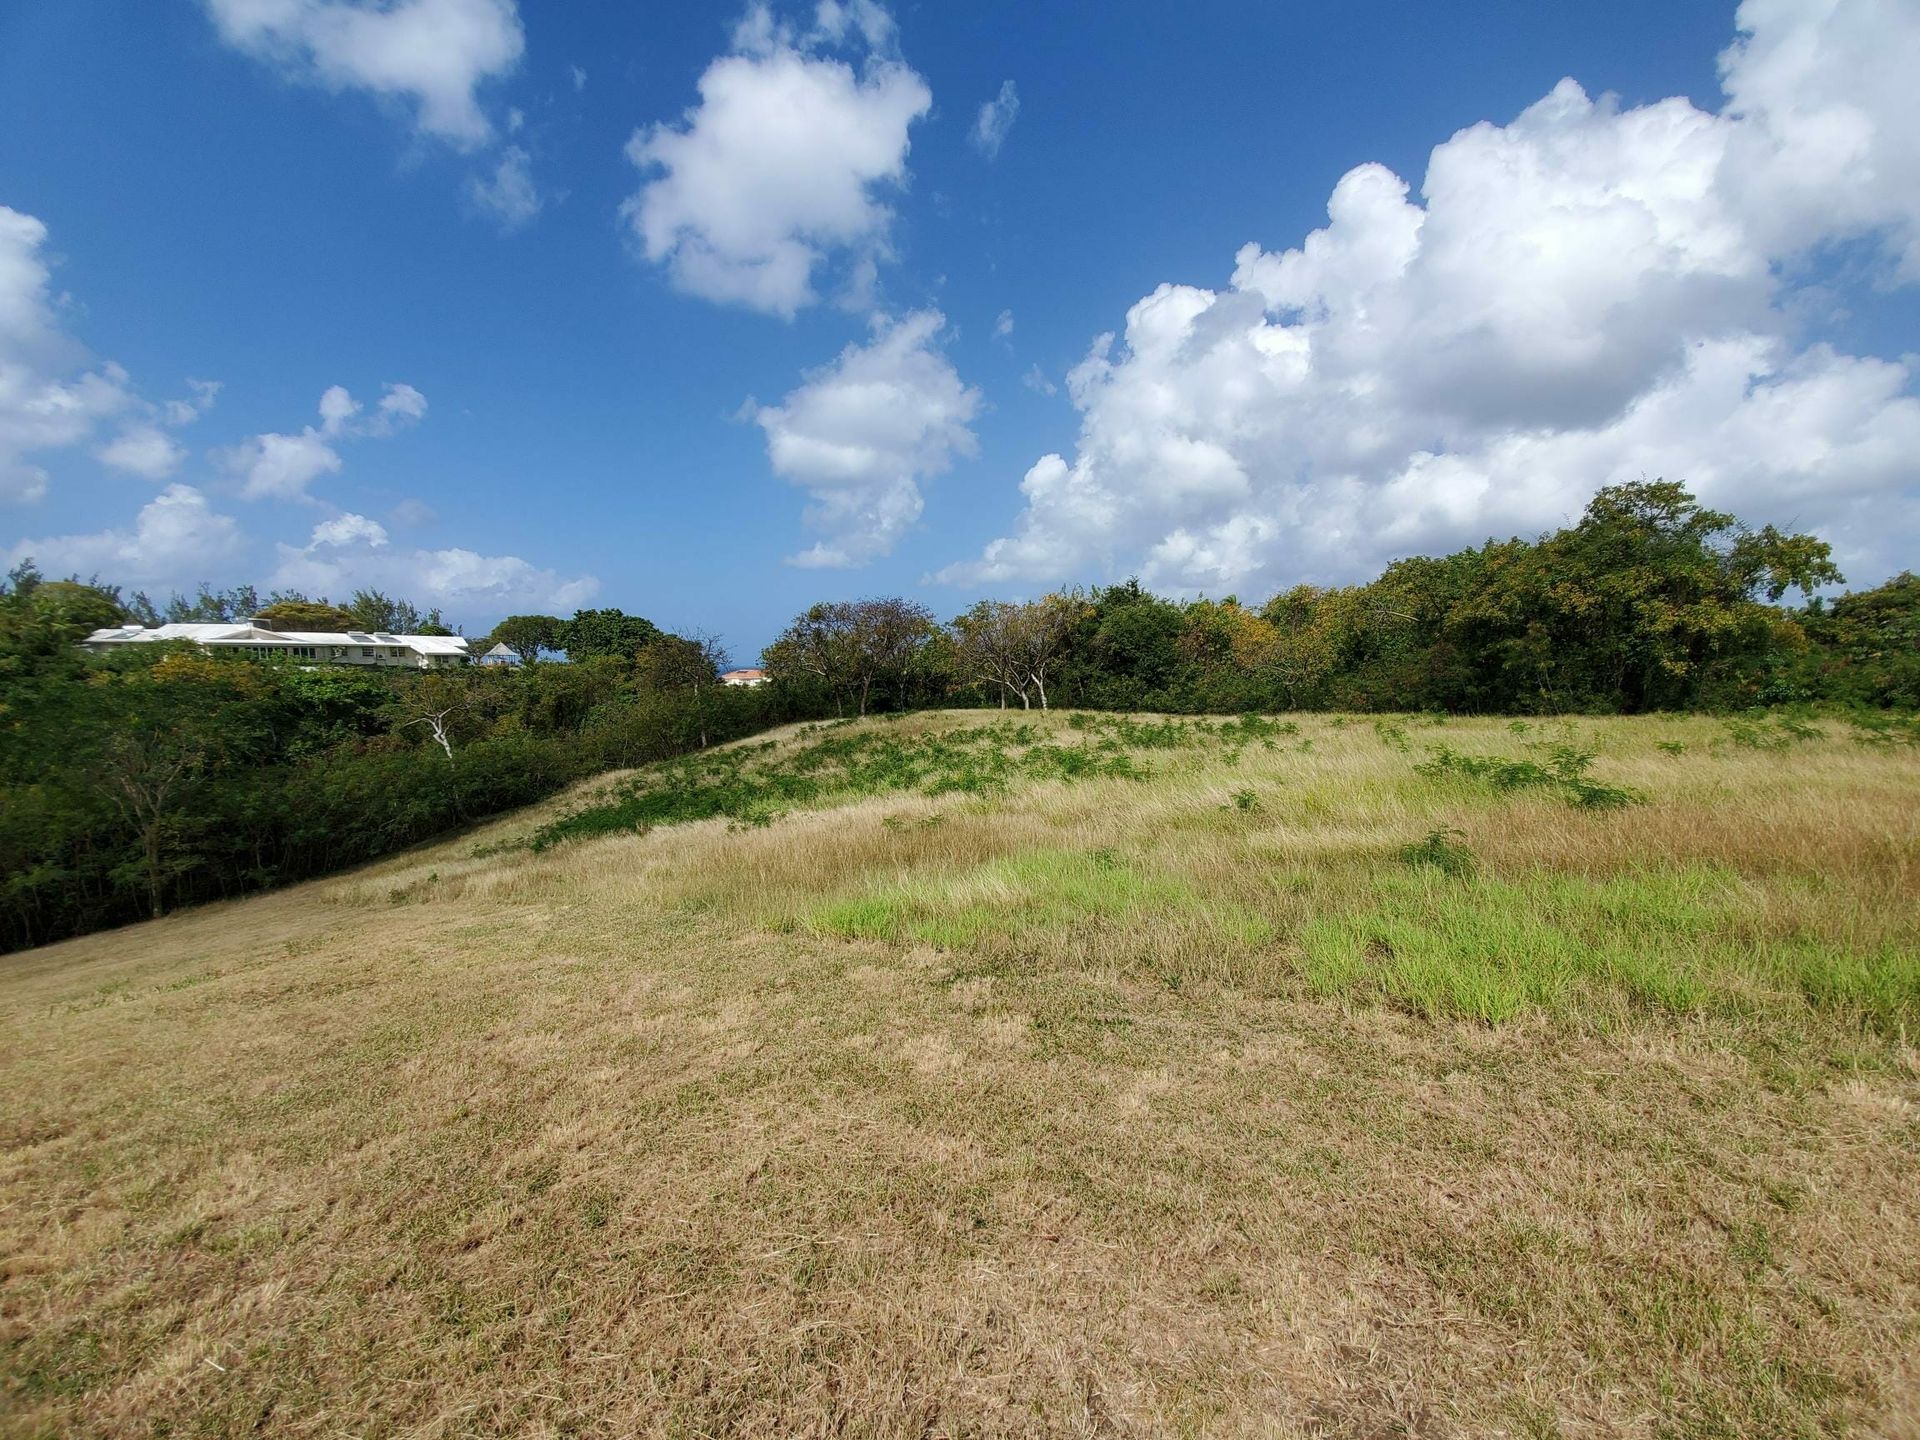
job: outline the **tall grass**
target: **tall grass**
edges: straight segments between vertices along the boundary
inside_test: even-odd
[[[1823,735],[1750,747],[1714,718],[1446,723],[1450,752],[1490,764],[1419,768],[1430,721],[1042,716],[985,720],[976,712],[790,729],[699,759],[597,778],[564,798],[354,873],[5,960],[0,987],[0,1431],[26,1436],[955,1435],[1893,1435],[1916,1406],[1912,1341],[1920,1322],[1920,964],[1920,748],[1822,722]],[[1567,778],[1634,790],[1640,804],[1580,806]],[[1503,787],[1518,762],[1549,778]]]
[[[1151,727],[1123,717],[1077,717],[1078,742],[1064,745],[1042,735],[1034,724],[1006,721],[905,738],[883,727],[812,738],[822,727],[802,727],[804,743],[783,749],[769,744],[727,750],[653,769],[626,783],[614,797],[574,811],[542,826],[528,842],[535,851],[566,841],[716,817],[761,826],[794,809],[829,805],[892,792],[978,796],[998,793],[1017,781],[1143,778],[1148,772],[1127,753],[1134,748],[1159,748],[1252,733],[1233,722],[1219,730],[1203,722],[1173,722]]]
[[[920,946],[1020,969],[1117,965],[1174,985],[1209,980],[1393,1006],[1428,1018],[1504,1023],[1533,1012],[1610,1026],[1657,1014],[1794,1024],[1799,1014],[1890,1037],[1920,1026],[1915,816],[1900,806],[1916,770],[1897,746],[1858,747],[1785,716],[1738,722],[1789,746],[1737,744],[1722,721],[1617,721],[1523,729],[1520,755],[1505,749],[1503,724],[1454,721],[1455,739],[1408,766],[1413,719],[1222,720],[1074,714],[981,724],[937,717],[822,727],[650,769],[530,831],[533,852],[707,820],[727,821],[725,839],[646,849],[648,872],[702,913],[735,913],[778,930]],[[576,862],[556,858],[538,873],[573,877]],[[1894,785],[1864,803],[1859,788]]]

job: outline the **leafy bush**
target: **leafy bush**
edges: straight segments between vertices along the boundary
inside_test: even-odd
[[[1454,827],[1441,826],[1430,830],[1422,840],[1410,843],[1400,849],[1400,857],[1407,865],[1432,867],[1452,876],[1461,876],[1473,874],[1477,867],[1476,857],[1463,840],[1463,832]]]
[[[1429,777],[1458,776],[1479,780],[1500,791],[1540,788],[1559,790],[1576,809],[1610,809],[1643,802],[1645,797],[1626,787],[1608,785],[1591,778],[1587,773],[1595,758],[1594,753],[1566,743],[1531,747],[1544,753],[1546,763],[1525,759],[1465,755],[1445,746],[1429,747],[1428,758],[1415,766],[1418,772]]]
[[[659,825],[722,817],[736,823],[766,824],[789,810],[885,793],[912,792],[931,796],[998,793],[1016,780],[1139,779],[1147,774],[1109,732],[1142,736],[1150,746],[1168,742],[1167,728],[1108,717],[1074,717],[1068,723],[1076,730],[1104,735],[1101,741],[1066,745],[1043,741],[1035,724],[1004,722],[906,738],[873,729],[839,735],[832,726],[810,727],[802,744],[780,756],[763,747],[704,755],[667,764],[629,782],[609,801],[584,808],[541,827],[528,842],[537,851],[568,840],[640,831]],[[1176,725],[1181,737],[1197,733]]]

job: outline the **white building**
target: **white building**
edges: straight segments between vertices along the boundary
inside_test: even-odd
[[[723,673],[719,677],[722,684],[729,686],[756,687],[768,683],[769,677],[763,669],[755,668],[733,669]]]
[[[458,666],[470,658],[467,639],[460,636],[397,635],[384,632],[314,632],[277,629],[262,621],[218,623],[174,623],[153,627],[131,625],[97,630],[80,643],[90,651],[107,652],[125,645],[171,641],[189,641],[214,651],[286,658],[303,662],[426,669]]]

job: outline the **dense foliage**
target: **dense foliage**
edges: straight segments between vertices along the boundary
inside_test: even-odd
[[[785,691],[719,688],[678,650],[647,665],[637,657],[597,656],[574,664],[425,672],[316,667],[221,656],[184,644],[149,644],[98,657],[77,649],[75,639],[119,617],[110,596],[90,586],[44,581],[22,570],[0,596],[0,882],[0,948],[17,948],[334,869],[387,853],[477,819],[539,798],[586,774],[658,760],[806,714]]]
[[[1739,708],[1827,699],[1892,707],[1920,702],[1920,582],[1907,574],[1875,590],[1791,610],[1779,602],[1840,581],[1825,542],[1768,528],[1753,530],[1698,504],[1682,485],[1655,480],[1602,489],[1577,523],[1534,540],[1504,539],[1444,556],[1401,559],[1370,583],[1345,587],[1293,586],[1255,607],[1234,598],[1179,601],[1152,594],[1135,581],[1016,604],[982,600],[942,628],[921,610],[896,601],[813,607],[766,652],[775,678],[828,695],[846,714],[958,699],[989,704],[1202,713],[1322,710],[1530,714]],[[880,606],[893,607],[890,627],[865,617]]]
[[[1703,509],[1680,484],[1645,482],[1601,490],[1576,524],[1534,540],[1497,540],[1447,556],[1406,558],[1362,586],[1289,588],[1256,608],[1234,599],[1170,601],[1131,582],[1020,603],[981,601],[944,626],[923,606],[896,597],[819,604],[800,614],[763,656],[774,685],[746,690],[716,683],[727,657],[709,636],[679,637],[616,609],[508,617],[477,649],[500,640],[523,664],[418,673],[261,663],[167,643],[90,656],[75,643],[94,628],[133,619],[233,620],[267,611],[290,623],[421,632],[440,617],[373,591],[342,604],[242,587],[155,603],[96,583],[43,579],[25,565],[0,590],[0,947],[20,947],[366,860],[538,797],[591,772],[688,754],[786,720],[958,704],[1240,714],[1308,709],[1533,713],[1724,709],[1821,700],[1892,709],[1920,707],[1920,580],[1907,573],[1874,590],[1788,608],[1779,602],[1840,580],[1825,544]],[[688,770],[667,793],[644,785],[623,799],[618,825],[646,824],[662,808],[744,817],[768,797],[746,795],[727,763]],[[1565,762],[1485,775],[1460,760],[1462,777],[1490,784],[1550,783],[1583,805],[1621,802]],[[794,794],[853,782],[797,772],[781,781]],[[891,775],[906,760],[876,752],[869,760]]]

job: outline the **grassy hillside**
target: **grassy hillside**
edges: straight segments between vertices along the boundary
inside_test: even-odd
[[[13,1435],[1671,1435],[1920,1434],[1920,788],[1920,747],[1832,722],[1178,721],[969,713],[791,730],[695,761],[607,779],[468,836],[339,878],[0,960],[0,1434]]]

